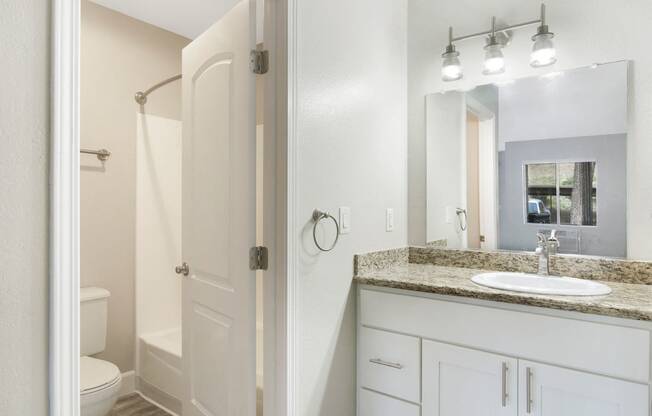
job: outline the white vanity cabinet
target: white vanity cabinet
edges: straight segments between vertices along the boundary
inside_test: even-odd
[[[363,286],[359,289],[358,340],[358,416],[365,416],[600,416],[650,416],[650,347],[652,327],[649,323],[516,306],[474,301],[388,289]]]

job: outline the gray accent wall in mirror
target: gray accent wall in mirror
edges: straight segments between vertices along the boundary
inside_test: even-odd
[[[557,230],[561,253],[622,257],[627,257],[626,221],[627,217],[627,84],[628,62],[622,61],[479,86],[467,91],[452,91],[427,95],[426,100],[426,122],[427,244],[441,247],[497,250],[535,250],[538,234]]]

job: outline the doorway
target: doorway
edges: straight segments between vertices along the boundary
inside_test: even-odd
[[[479,101],[467,95],[466,132],[466,170],[465,174],[466,196],[467,247],[471,249],[480,249],[495,250],[497,246],[497,197],[498,193],[497,168],[497,151],[496,114]]]
[[[250,38],[253,43],[241,43],[246,46],[237,53],[237,58],[224,55],[225,52],[209,53],[198,69],[206,76],[191,76],[180,82],[205,81],[201,88],[195,86],[192,90],[206,93],[204,101],[195,94],[192,97],[196,109],[205,101],[214,109],[219,91],[224,90],[224,82],[228,83],[230,106],[246,106],[251,109],[251,124],[241,116],[249,111],[235,110],[226,113],[240,115],[238,120],[230,119],[233,123],[246,123],[246,131],[241,132],[252,139],[246,149],[237,150],[243,141],[232,142],[227,151],[221,151],[213,156],[228,154],[234,161],[241,155],[249,162],[227,163],[232,169],[246,168],[246,174],[230,175],[240,179],[250,190],[242,195],[250,195],[245,202],[251,204],[251,209],[231,209],[227,227],[239,224],[239,231],[250,226],[251,232],[245,232],[242,247],[234,243],[239,237],[235,235],[228,239],[227,250],[236,250],[226,258],[237,265],[246,264],[242,272],[252,277],[244,279],[251,282],[249,289],[245,289],[253,307],[248,307],[247,318],[234,318],[231,323],[228,322],[228,313],[223,309],[217,313],[221,316],[202,313],[206,311],[198,307],[191,308],[192,312],[201,317],[190,321],[192,326],[203,325],[207,321],[196,322],[204,318],[234,335],[239,330],[250,348],[246,351],[242,348],[242,342],[228,342],[222,350],[224,354],[219,358],[219,373],[206,358],[184,363],[187,351],[194,352],[196,356],[203,351],[196,335],[203,331],[195,332],[194,344],[187,348],[177,348],[180,340],[189,338],[178,328],[186,326],[183,312],[180,319],[177,312],[180,304],[182,310],[184,302],[175,295],[175,288],[184,287],[186,279],[194,282],[210,280],[204,277],[192,278],[193,274],[209,271],[209,268],[202,266],[201,259],[195,269],[191,266],[188,279],[174,275],[174,269],[165,263],[177,256],[177,260],[187,260],[183,248],[186,244],[182,241],[180,250],[175,244],[183,235],[200,235],[220,221],[203,220],[203,227],[194,226],[195,233],[174,231],[185,227],[182,220],[180,225],[174,225],[170,219],[184,217],[183,202],[188,199],[183,190],[189,186],[179,186],[186,174],[188,164],[181,161],[180,145],[189,141],[185,138],[181,139],[181,119],[187,118],[156,114],[154,109],[163,105],[166,96],[182,89],[176,79],[152,91],[147,102],[139,106],[134,102],[134,93],[169,78],[150,73],[144,82],[138,81],[138,88],[129,87],[133,121],[129,135],[135,136],[130,141],[126,134],[102,134],[118,123],[117,112],[92,113],[107,123],[106,128],[97,130],[98,134],[84,134],[89,131],[85,115],[94,112],[85,105],[92,94],[82,95],[81,102],[76,102],[73,91],[80,89],[80,80],[93,76],[82,62],[81,71],[71,71],[80,52],[79,41],[82,29],[73,23],[79,18],[84,5],[55,2],[55,22],[54,32],[58,43],[53,57],[55,62],[55,116],[53,116],[53,259],[60,267],[53,267],[52,302],[52,415],[78,415],[80,410],[80,347],[75,340],[79,338],[78,312],[85,308],[80,306],[80,284],[95,283],[80,279],[82,277],[99,275],[99,272],[90,273],[88,264],[79,270],[74,265],[81,260],[91,262],[100,270],[103,262],[105,266],[129,268],[130,262],[136,270],[133,287],[138,287],[142,296],[134,294],[132,302],[123,299],[108,304],[108,319],[109,324],[105,341],[113,352],[104,350],[94,358],[108,362],[116,361],[126,391],[144,389],[137,379],[147,371],[159,378],[156,386],[163,398],[158,398],[161,408],[180,414],[180,411],[172,409],[172,401],[166,402],[169,407],[160,402],[175,397],[174,387],[188,383],[174,381],[179,369],[175,364],[181,361],[181,378],[188,377],[183,370],[193,365],[195,393],[201,391],[200,385],[213,376],[210,392],[222,391],[215,377],[221,373],[229,377],[228,386],[222,382],[225,397],[231,399],[219,401],[207,396],[203,400],[195,399],[195,402],[216,406],[224,406],[224,403],[249,403],[256,409],[256,379],[262,380],[263,375],[256,373],[256,340],[263,331],[274,331],[277,319],[275,318],[276,296],[273,268],[265,272],[265,290],[260,290],[259,301],[270,314],[258,314],[258,318],[271,321],[270,329],[260,323],[256,326],[256,283],[263,283],[260,275],[249,269],[249,248],[261,243],[271,250],[275,245],[273,227],[277,219],[275,217],[275,162],[267,156],[275,157],[274,131],[266,134],[265,146],[259,146],[258,155],[255,148],[262,143],[262,132],[268,128],[260,120],[256,120],[254,77],[249,67],[249,51],[256,49],[256,40],[249,35],[255,32],[255,21],[250,19],[259,2],[243,1],[234,6],[224,16],[231,14],[232,10],[247,10],[240,13],[247,25],[238,38]],[[89,215],[80,215],[80,209],[88,213],[93,198],[89,198],[89,191],[96,191],[95,195],[111,195],[111,189],[133,188],[134,202],[122,206],[127,207],[107,211],[107,203],[94,202],[103,208],[104,222],[85,222]],[[121,330],[111,326],[111,321],[125,322],[115,317],[148,302],[151,307],[143,306],[140,312],[134,311],[134,338],[115,336]],[[84,259],[91,246],[83,243],[102,238],[102,230],[118,235],[104,249],[95,250],[94,260]],[[236,69],[226,71],[226,76],[235,75],[245,81],[243,85],[249,85],[251,93],[233,93],[237,79],[224,79],[224,72],[220,73],[220,62],[225,66],[232,65]],[[121,233],[114,223],[126,213],[132,217],[133,232],[136,236],[133,243],[126,233]],[[100,184],[102,176],[130,173],[124,167],[131,163],[134,180]],[[135,259],[122,264],[107,259],[108,251],[127,249]],[[256,235],[256,203],[266,203],[264,210],[259,210],[259,219],[265,218],[265,236]],[[141,60],[132,60],[132,73],[149,64],[153,52],[145,50]],[[206,150],[218,150],[213,147],[192,149],[207,160],[205,167],[215,166]],[[274,356],[276,344],[258,346],[261,355]],[[275,362],[266,363],[264,377],[275,378]],[[157,284],[155,280],[147,279],[165,274],[171,284]],[[116,138],[134,149],[125,151],[110,141]],[[226,32],[235,28],[233,23],[223,24],[220,30],[221,40]],[[93,80],[109,84],[115,80],[109,76],[97,76]],[[190,206],[197,208],[203,203],[219,202],[219,198],[207,198]],[[109,272],[103,274],[107,278],[123,278],[126,273]],[[98,50],[109,56],[111,53],[122,53],[124,48]],[[106,100],[111,93],[118,93],[109,89],[104,95],[99,93],[93,99]],[[275,118],[275,113],[264,110],[269,107],[264,103],[262,113],[271,119]],[[128,350],[139,351],[133,355],[131,369],[128,358],[124,360],[119,356],[130,357]],[[232,351],[252,358],[245,361],[228,353]],[[266,185],[256,190],[256,176],[263,179]],[[209,291],[182,290],[182,292],[194,293],[204,296]],[[209,125],[194,125],[195,139],[198,137],[197,132]],[[242,302],[220,302],[220,306],[228,303],[242,307],[248,304]],[[251,388],[234,388],[239,382],[254,386]],[[206,264],[210,267],[216,256],[206,257]],[[235,394],[250,395],[242,401],[234,397]],[[209,191],[215,189],[215,180],[208,181]],[[135,38],[122,34],[125,40],[137,43]],[[274,402],[274,394],[270,395],[264,406]],[[265,100],[274,101],[274,88]],[[243,221],[236,218],[239,215],[251,217],[250,220]],[[230,189],[236,188],[241,192],[246,188],[229,184]],[[191,119],[194,123],[201,119],[196,112]],[[112,297],[116,300],[120,291],[114,288]],[[85,236],[81,240],[77,232],[81,227]],[[165,358],[157,368],[152,362]],[[147,250],[158,244],[159,247],[154,253]],[[93,183],[83,176],[95,175]],[[200,216],[196,213],[189,218],[196,221]],[[120,202],[119,195],[114,195],[113,202]],[[206,306],[207,299],[201,299],[200,306]],[[80,154],[80,143],[87,152]],[[241,362],[248,369],[236,368]],[[218,280],[226,275],[214,273]],[[166,252],[165,258],[157,257],[161,252]],[[272,32],[273,24],[268,25],[266,30]],[[144,355],[152,353],[147,363]],[[222,62],[213,57],[221,54]],[[204,173],[196,162],[193,166]],[[121,105],[112,109],[122,111]],[[118,348],[121,341],[126,348]],[[104,7],[93,3],[92,7]],[[214,280],[212,287],[219,286]],[[226,20],[222,17],[217,24]],[[207,197],[207,191],[200,194]],[[69,326],[63,325],[65,322],[70,322]],[[273,127],[275,122],[268,123]]]

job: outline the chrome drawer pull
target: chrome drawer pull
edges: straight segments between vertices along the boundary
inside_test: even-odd
[[[378,358],[368,360],[372,363],[381,365],[397,369],[401,369],[404,367],[400,363],[396,363],[388,362]]]
[[[508,396],[507,387],[507,377],[508,367],[507,365],[504,361],[502,364],[502,393],[501,397],[502,407],[506,407],[507,403]]]
[[[526,367],[526,413],[529,414],[532,412],[532,406],[533,402],[532,393],[532,379],[533,375],[532,371],[530,367]]]

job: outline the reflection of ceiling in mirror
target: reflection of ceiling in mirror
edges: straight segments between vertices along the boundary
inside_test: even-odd
[[[627,62],[617,62],[590,68],[583,68],[556,74],[554,77],[531,77],[521,79],[509,84],[498,86],[499,120],[499,150],[504,150],[505,142],[627,133]]]

